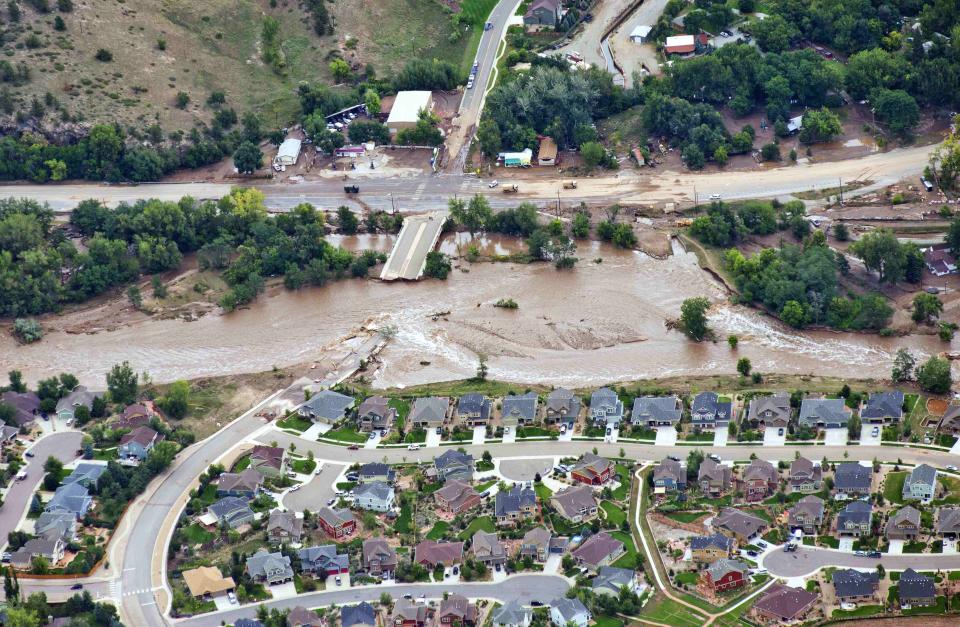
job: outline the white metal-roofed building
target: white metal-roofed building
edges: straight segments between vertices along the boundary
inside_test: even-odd
[[[289,166],[296,164],[301,150],[301,139],[289,138],[284,140],[278,149],[278,153],[274,159],[274,165]]]
[[[387,120],[387,127],[391,133],[396,133],[402,129],[414,127],[418,121],[420,110],[430,110],[432,106],[432,93],[428,91],[401,91],[397,94]]]

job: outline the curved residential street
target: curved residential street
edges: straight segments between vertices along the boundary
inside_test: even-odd
[[[799,546],[795,552],[788,553],[780,549],[771,552],[764,556],[761,562],[762,567],[767,568],[771,575],[785,578],[805,576],[815,573],[818,569],[826,567],[872,569],[881,563],[886,570],[900,571],[910,568],[920,571],[960,569],[960,554],[919,554],[885,555],[880,559],[863,557],[838,550],[815,547]]]

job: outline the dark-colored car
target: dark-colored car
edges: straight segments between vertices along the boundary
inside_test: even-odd
[[[348,450],[358,450],[359,448],[359,446],[357,444],[353,444],[348,447]]]
[[[83,584],[79,583],[75,583],[77,584],[73,584],[70,588],[72,590],[79,590],[83,588]]]
[[[532,600],[531,602],[531,606],[536,607],[541,607],[545,604],[543,602],[536,600]]]

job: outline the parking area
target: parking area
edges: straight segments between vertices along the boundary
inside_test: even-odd
[[[338,588],[350,588],[350,577],[349,573],[344,573],[339,575],[329,575],[326,580],[325,585],[327,590],[330,590]],[[340,583],[337,585],[337,579],[340,579]]]
[[[675,427],[658,427],[655,442],[655,446],[674,446],[677,441],[677,433]]]
[[[882,426],[866,424],[861,426],[861,432],[859,442],[861,446],[880,446],[882,438]]]
[[[558,441],[563,442],[568,442],[572,441],[573,437],[573,425],[569,424],[564,432],[558,435]]]
[[[825,446],[836,446],[843,447],[847,445],[848,432],[846,428],[827,428],[825,431]]]
[[[849,553],[853,553],[854,539],[852,538],[840,538],[839,541],[838,549],[843,552]]]
[[[786,441],[786,430],[784,429],[772,427],[769,427],[764,430],[764,447],[773,446],[784,446]]]
[[[486,426],[477,426],[473,428],[473,432],[472,445],[476,446],[480,446],[484,444],[486,435]]]
[[[502,442],[505,444],[513,443],[516,441],[517,433],[517,427],[504,427]]]
[[[957,541],[950,539],[944,539],[943,544],[943,554],[957,554]]]
[[[887,553],[891,555],[899,555],[903,553],[904,541],[899,539],[891,539],[889,542],[889,547]]]
[[[376,449],[380,442],[381,436],[379,432],[372,432],[374,437],[368,437],[368,438],[364,445],[364,449]]]
[[[712,444],[716,447],[724,447],[727,445],[729,433],[728,429],[724,427],[720,427],[718,431],[715,432],[714,443]]]
[[[427,429],[425,444],[425,448],[439,447],[442,439],[441,433],[437,433],[437,429],[433,428]]]

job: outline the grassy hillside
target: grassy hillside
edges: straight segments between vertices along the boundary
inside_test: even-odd
[[[450,11],[435,0],[337,0],[326,5],[334,22],[334,34],[319,38],[313,31],[310,15],[295,0],[74,0],[71,12],[58,11],[58,0],[48,0],[50,11],[45,14],[36,10],[45,0],[17,0],[22,13],[18,23],[9,18],[6,2],[0,3],[3,60],[15,68],[22,62],[29,68],[31,77],[24,85],[9,80],[0,84],[13,98],[15,111],[29,112],[32,98],[51,94],[70,114],[91,121],[120,121],[126,125],[145,126],[157,120],[165,131],[190,129],[199,121],[209,121],[211,112],[204,104],[211,91],[222,91],[239,114],[251,109],[260,112],[267,127],[290,122],[297,109],[295,90],[299,81],[330,82],[329,61],[338,54],[360,69],[370,62],[382,77],[413,57],[444,58],[459,62],[470,56],[471,31],[451,41],[454,25]],[[279,47],[284,63],[280,70],[263,63],[262,27],[268,14],[279,22]],[[179,92],[189,94],[190,102],[182,109],[176,105]],[[96,60],[100,49],[108,51],[113,60]],[[47,111],[58,107],[47,97]],[[64,30],[56,30],[61,19]]]

